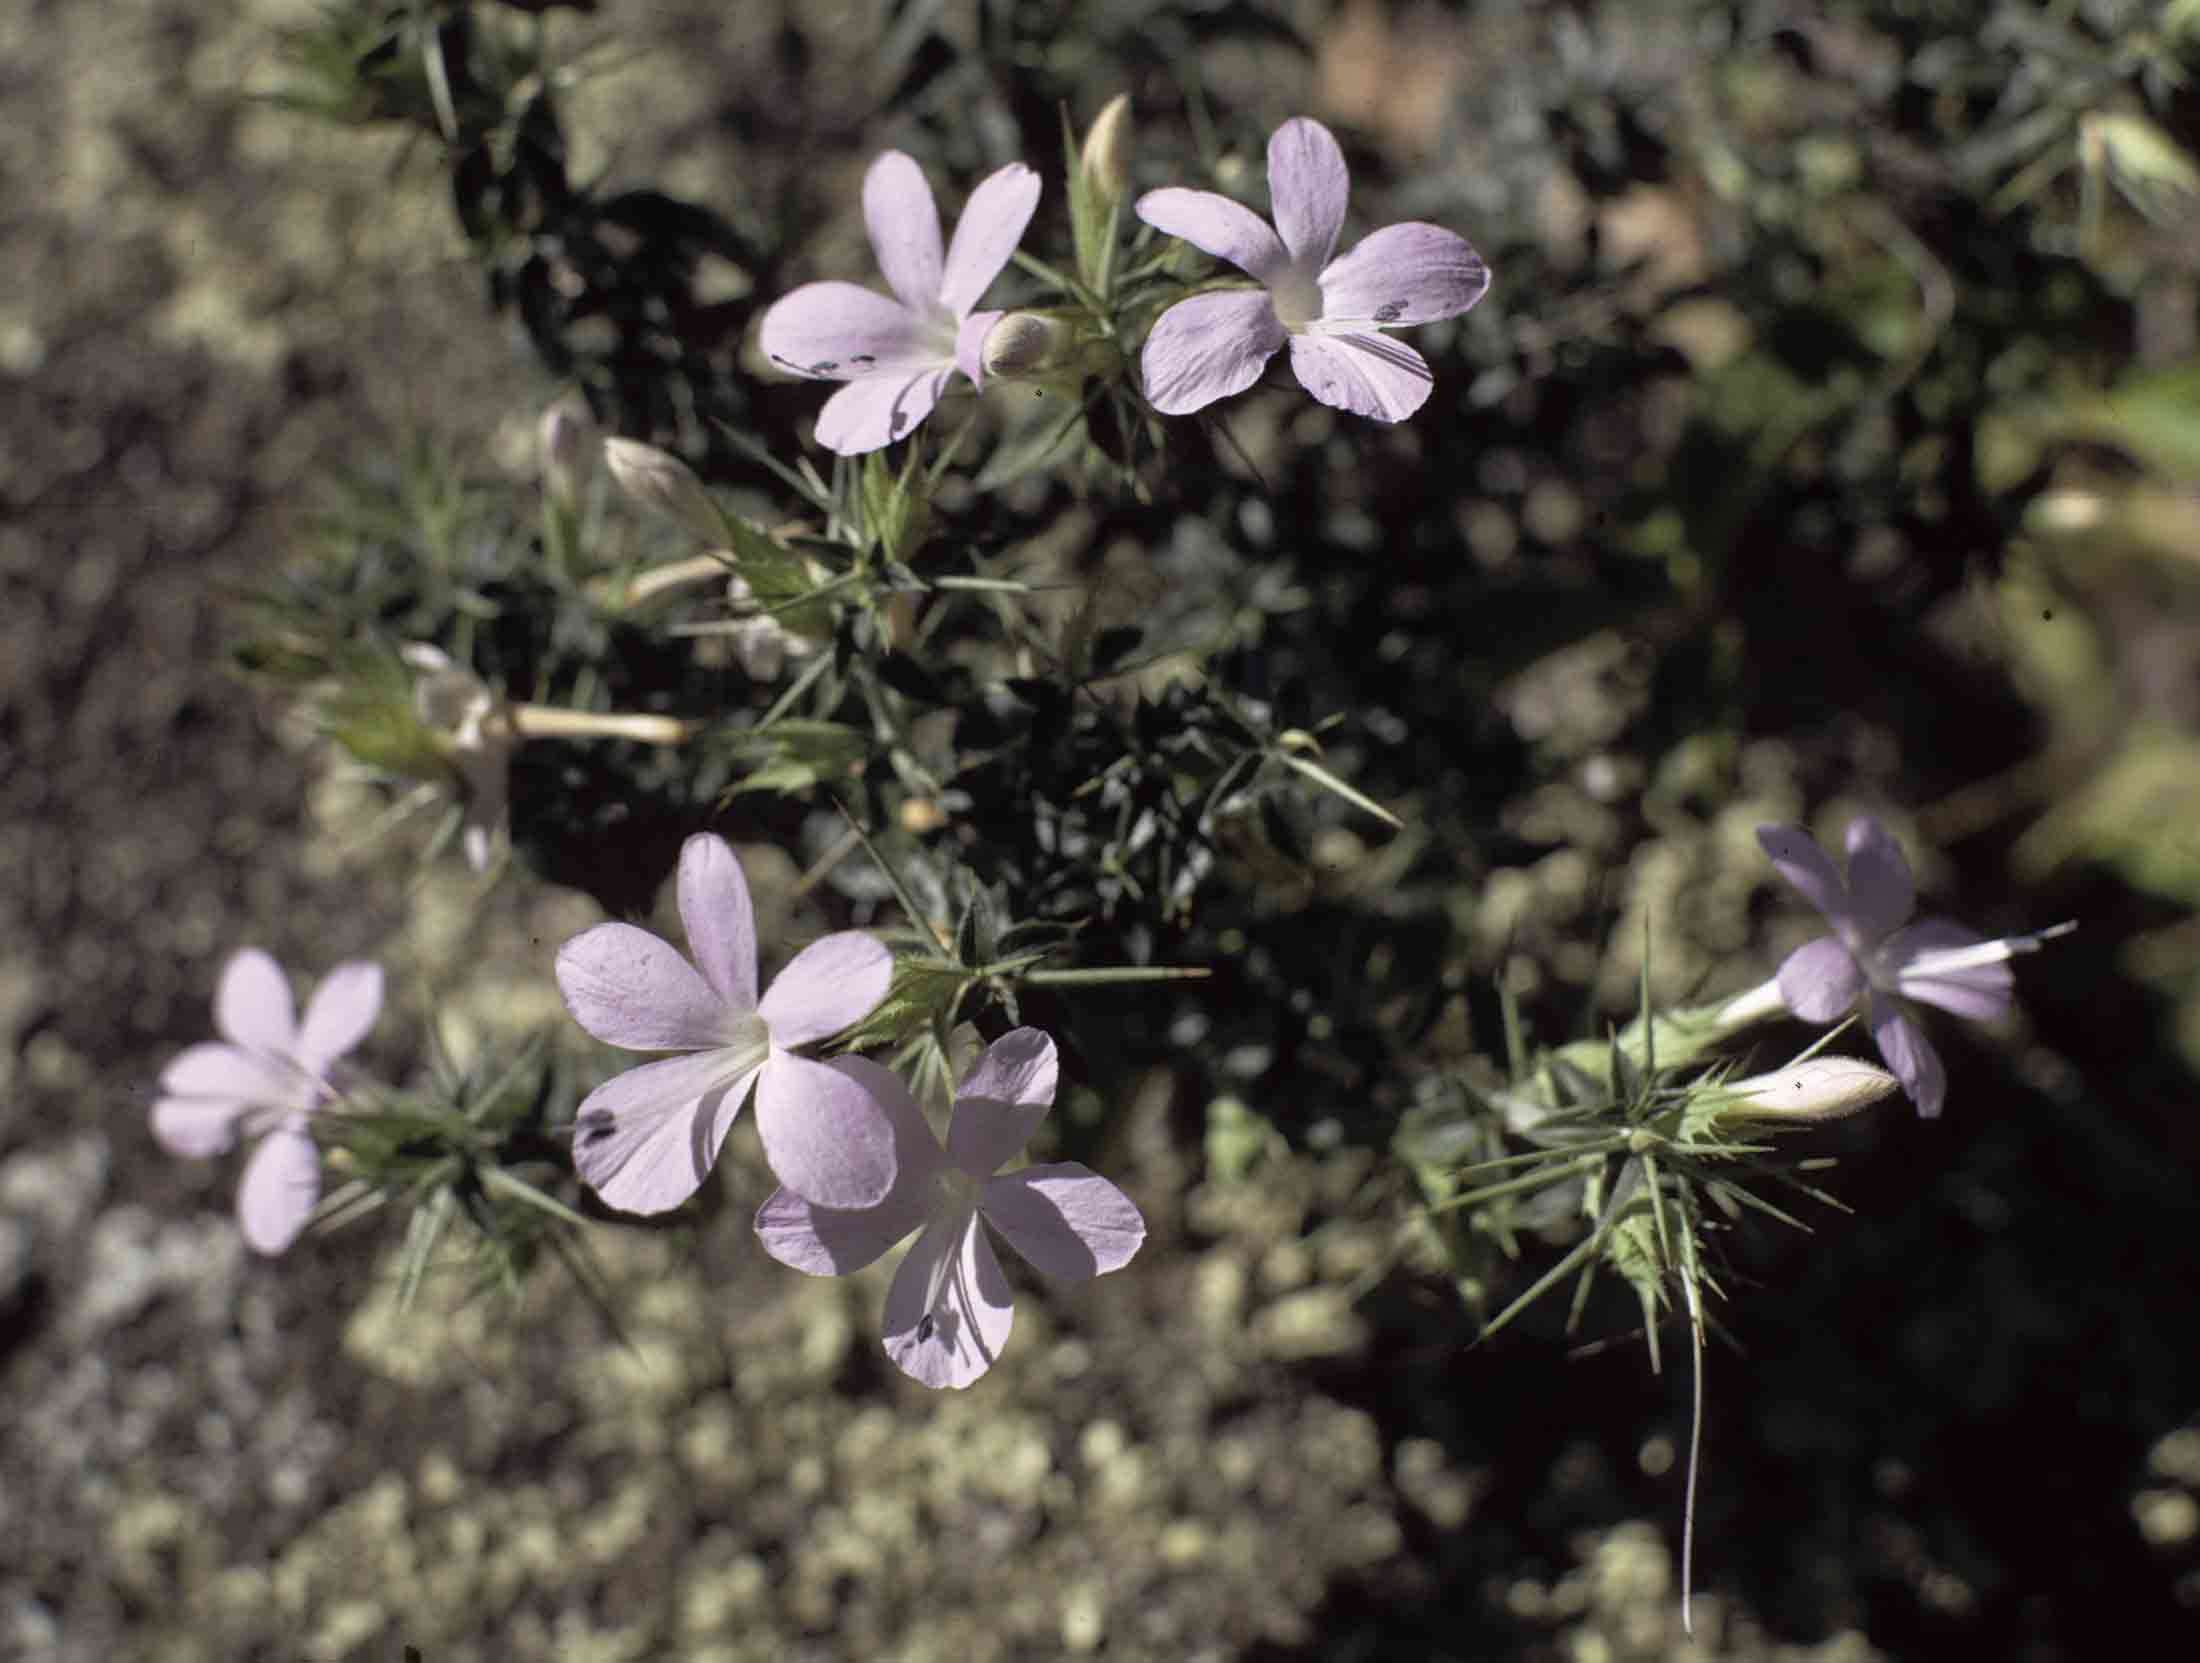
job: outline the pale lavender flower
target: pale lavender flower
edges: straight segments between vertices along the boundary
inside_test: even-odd
[[[982,386],[981,345],[1001,313],[972,310],[1011,257],[1040,199],[1040,178],[1020,162],[992,173],[972,194],[944,256],[936,205],[921,170],[907,154],[890,150],[873,161],[864,180],[863,203],[868,235],[893,299],[851,282],[807,283],[773,305],[762,320],[758,342],[767,359],[795,375],[848,382],[824,404],[815,427],[819,444],[845,456],[874,451],[904,437],[929,415],[956,369]]]
[[[854,1211],[815,1206],[783,1187],[761,1206],[754,1225],[763,1247],[780,1261],[812,1275],[841,1275],[864,1268],[912,1231],[922,1231],[895,1274],[886,1299],[883,1329],[886,1352],[903,1371],[926,1386],[964,1388],[986,1373],[1010,1334],[1013,1300],[980,1217],[1043,1275],[1073,1283],[1123,1267],[1140,1248],[1146,1228],[1137,1206],[1116,1186],[1078,1163],[1049,1164],[998,1174],[1022,1149],[1053,1101],[1058,1064],[1052,1039],[1034,1028],[1017,1028],[993,1043],[959,1085],[943,1150],[909,1091],[887,1070],[861,1058],[840,1058],[830,1065],[874,1095],[893,1125],[898,1170],[894,1186],[878,1205]]]
[[[161,1095],[151,1109],[151,1130],[164,1149],[186,1157],[207,1157],[227,1151],[240,1132],[260,1140],[244,1171],[237,1197],[238,1216],[247,1245],[266,1256],[280,1254],[297,1238],[319,1200],[320,1162],[307,1118],[337,1094],[328,1076],[333,1065],[366,1037],[381,1009],[384,980],[379,966],[361,961],[342,963],[322,979],[299,1022],[289,984],[279,964],[265,951],[246,947],[228,959],[217,986],[214,1015],[223,1043],[202,1043],[182,1051],[161,1075]]]
[[[1399,422],[1422,406],[1433,384],[1429,366],[1418,354],[1383,331],[1458,316],[1480,300],[1490,282],[1489,270],[1465,239],[1434,225],[1410,221],[1375,230],[1341,258],[1330,258],[1345,217],[1349,179],[1343,152],[1329,130],[1309,118],[1295,118],[1275,131],[1267,151],[1275,227],[1227,196],[1180,187],[1148,191],[1135,205],[1141,220],[1253,275],[1264,288],[1198,294],[1164,311],[1149,333],[1141,358],[1146,397],[1163,414],[1187,414],[1253,386],[1276,351],[1289,342],[1293,371],[1308,392],[1325,404],[1385,422]]]
[[[1913,874],[1899,845],[1879,820],[1865,815],[1851,822],[1846,835],[1847,880],[1804,829],[1789,824],[1758,827],[1758,840],[1780,875],[1825,917],[1835,932],[1798,947],[1783,961],[1776,980],[1787,1007],[1801,1020],[1834,1022],[1863,1002],[1865,1018],[1880,1053],[1924,1118],[1938,1116],[1945,1098],[1946,1070],[1905,1001],[1928,1003],[1972,1020],[1993,1021],[2007,1013],[2015,981],[2006,961],[2062,930],[1991,941],[1943,917],[1908,923],[1916,903]]]
[[[655,935],[627,923],[603,923],[567,941],[556,956],[556,976],[568,1011],[591,1036],[622,1049],[687,1053],[634,1068],[599,1087],[579,1106],[574,1133],[574,1169],[610,1205],[634,1213],[659,1213],[680,1205],[701,1185],[753,1083],[758,1130],[767,1160],[783,1185],[826,1206],[859,1207],[880,1202],[895,1180],[894,1137],[887,1116],[862,1085],[834,1067],[796,1055],[792,1048],[831,1035],[868,1015],[886,995],[892,976],[892,955],[874,938],[854,930],[828,935],[799,952],[760,997],[752,904],[738,860],[723,838],[700,833],[687,839],[679,862],[677,896],[693,964]]]

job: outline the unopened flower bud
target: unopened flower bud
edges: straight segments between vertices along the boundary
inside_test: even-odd
[[[1060,321],[1033,313],[1013,312],[1000,319],[987,334],[981,349],[981,360],[986,378],[1031,379],[1045,374],[1057,366],[1070,344],[1071,330]]]
[[[1721,1117],[1773,1120],[1828,1121],[1855,1113],[1901,1089],[1893,1074],[1870,1063],[1846,1057],[1811,1057],[1774,1072],[1731,1081],[1722,1088],[1733,1100],[1720,1106]]]
[[[602,447],[601,433],[584,399],[577,393],[570,393],[546,407],[539,428],[544,487],[553,501],[569,512],[574,509]]]
[[[1104,106],[1088,131],[1081,147],[1079,164],[1089,190],[1106,203],[1119,198],[1126,187],[1131,136],[1129,95],[1119,93]]]
[[[682,525],[714,547],[725,538],[725,524],[694,471],[681,459],[656,447],[623,437],[604,440],[604,458],[616,485],[629,499]]]

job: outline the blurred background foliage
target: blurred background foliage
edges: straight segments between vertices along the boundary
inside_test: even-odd
[[[854,194],[866,159],[893,144],[958,186],[1019,157],[1049,180],[1029,247],[1066,246],[1058,132],[1128,90],[1138,117],[1133,188],[1185,183],[1262,198],[1261,145],[1280,118],[1312,112],[1336,128],[1354,167],[1350,237],[1402,217],[1463,231],[1497,274],[1479,309],[1414,336],[1438,376],[1429,405],[1397,429],[1352,421],[1274,385],[1166,430],[1166,457],[1117,490],[1067,468],[938,496],[922,569],[1074,584],[1076,605],[959,625],[931,643],[958,671],[895,690],[953,721],[953,797],[932,804],[877,750],[861,754],[854,794],[893,860],[967,869],[1017,918],[1077,924],[1071,964],[1206,964],[1211,982],[1033,1001],[1076,1058],[1084,1145],[1105,1146],[1154,1069],[1175,1082],[1170,1138],[1206,1169],[1197,1221],[1304,1161],[1336,1174],[1294,1217],[1301,1238],[1410,1202],[1401,1174],[1361,1156],[1500,1051],[1499,985],[1551,1043],[1625,1017],[1644,973],[1661,999],[1712,997],[1758,982],[1811,928],[1754,854],[1756,823],[1884,813],[1915,852],[1930,905],[1994,935],[2077,916],[2079,935],[2022,968],[2023,1023],[2004,1037],[1941,1029],[1953,1082],[1948,1117],[1926,1128],[1898,1106],[1821,1134],[1850,1217],[1731,1241],[1727,1340],[1712,1352],[1701,1565],[1778,1639],[1908,1656],[2086,1657],[2193,1629],[2200,1557],[2178,1427],[2200,1410],[2190,1233],[2200,1021],[2200,90],[2200,7],[2187,0],[1482,0],[976,0],[748,9],[716,104],[686,114],[710,176],[627,180],[618,123],[650,119],[622,55],[622,8],[344,0],[288,39],[283,97],[320,120],[411,135],[411,166],[440,168],[487,305],[614,430],[679,450],[759,524],[802,511],[756,456],[796,457],[817,389],[760,380],[743,346],[764,306],[809,278],[868,276]],[[724,743],[528,748],[513,784],[514,843],[536,873],[634,913],[754,759],[737,742],[772,698],[542,562],[529,506],[468,484],[471,457],[363,459],[311,556],[262,596],[248,668],[318,676],[343,647],[435,640],[514,698],[709,717]],[[1416,1512],[1402,1553],[1328,1583],[1304,1643],[1262,1642],[1258,1658],[1546,1655],[1570,1622],[1580,1656],[1661,1656],[1671,1633],[1604,1622],[1596,1577],[1552,1605],[1583,1528],[1677,1512],[1670,1433],[1687,1378],[1645,1384],[1635,1347],[1570,1358],[1554,1312],[1473,1353],[1473,1316],[1422,1255],[1395,1245],[1354,1286],[1360,1346],[1301,1364],[1314,1387],[1370,1415],[1398,1472],[1432,1448],[1480,1473],[1470,1522]],[[735,795],[743,835],[816,860],[839,834],[813,798]],[[999,683],[1001,656],[1036,639],[1095,697]],[[1554,1219],[1493,1273],[1500,1302],[1569,1238]],[[838,908],[865,922],[885,897],[862,861],[840,863]],[[1289,757],[1316,758],[1399,823],[1310,785]],[[967,458],[1031,421],[996,395]],[[1625,1338],[1634,1310],[1614,1289],[1587,1329]]]

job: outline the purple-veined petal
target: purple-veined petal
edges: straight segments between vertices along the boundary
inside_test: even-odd
[[[322,979],[308,1003],[296,1044],[296,1060],[307,1073],[324,1079],[330,1065],[361,1043],[377,1021],[384,998],[384,976],[380,965],[365,961],[350,961],[336,966]]]
[[[1930,918],[1896,932],[1879,949],[1878,960],[1900,994],[1968,1019],[1990,1022],[2005,1016],[2013,1000],[2014,976],[2006,960],[1961,965],[1955,968],[1935,968],[1934,957],[1988,945],[1980,935],[1947,919]]]
[[[320,1178],[319,1153],[302,1117],[293,1116],[264,1136],[246,1165],[238,1190],[237,1210],[245,1241],[254,1251],[267,1256],[279,1255],[292,1244],[310,1217],[319,1198]]]
[[[801,950],[778,974],[764,994],[759,1009],[777,1046],[791,1048],[833,1035],[868,1016],[886,996],[893,978],[893,955],[879,940],[861,931],[843,931],[823,937]]]
[[[1438,226],[1408,221],[1378,229],[1319,273],[1324,322],[1360,322],[1373,326],[1409,326],[1451,317],[1469,310],[1488,289],[1491,274],[1468,241]]]
[[[1418,410],[1432,389],[1433,377],[1425,360],[1414,349],[1379,332],[1303,333],[1290,337],[1293,370],[1303,387],[1320,402],[1386,423],[1404,420]]]
[[[617,922],[597,925],[566,942],[556,956],[555,973],[567,1010],[584,1030],[603,1042],[631,1050],[711,1049],[734,1041],[734,1024],[743,1013],[731,1011],[698,971],[665,941],[638,927]]]
[[[759,1207],[753,1227],[764,1250],[780,1262],[812,1276],[846,1275],[867,1267],[923,1223],[926,1211],[922,1192],[892,1192],[878,1207],[846,1210],[817,1207],[781,1186]]]
[[[1000,310],[985,310],[971,313],[963,319],[958,329],[955,358],[957,368],[981,391],[983,386],[983,351],[986,338],[993,328],[1007,313]]]
[[[1185,415],[1252,387],[1287,336],[1265,291],[1239,290],[1197,295],[1176,304],[1161,314],[1148,335],[1141,361],[1145,393],[1155,409],[1166,415]]]
[[[1139,1209],[1119,1187],[1076,1162],[1033,1167],[989,1179],[981,1189],[980,1214],[1033,1268],[1056,1280],[1079,1281],[1120,1268],[1134,1256],[1145,1237],[1145,1224]]]
[[[1901,1082],[1922,1118],[1936,1118],[1942,1110],[1946,1089],[1946,1072],[1937,1052],[1914,1019],[1904,1012],[1894,999],[1874,995],[1868,1017],[1873,1039],[1885,1063]]]
[[[1039,1029],[1021,1026],[992,1043],[958,1085],[947,1136],[948,1159],[962,1171],[976,1178],[987,1178],[1020,1152],[1054,1101],[1059,1062],[1053,1040]]]
[[[1217,258],[1223,259],[1263,282],[1291,265],[1289,252],[1270,224],[1244,205],[1216,193],[1177,187],[1149,191],[1138,199],[1135,211],[1142,220],[1165,234],[1181,238]]]
[[[1915,906],[1915,888],[1910,866],[1898,842],[1878,819],[1863,815],[1850,823],[1845,837],[1848,858],[1847,891],[1850,917],[1865,941],[1878,941],[1906,922]]]
[[[967,202],[948,249],[943,278],[936,290],[937,299],[958,319],[966,316],[1010,260],[1032,217],[1041,194],[1040,176],[1018,161],[1001,168],[979,184]]]
[[[907,436],[933,411],[954,368],[952,362],[942,360],[924,365],[885,369],[849,383],[827,400],[816,421],[816,438],[823,447],[842,455],[859,455],[880,449]]]
[[[1849,920],[1846,887],[1830,859],[1802,827],[1788,824],[1760,825],[1755,832],[1759,843],[1781,877],[1837,928]]]
[[[291,1109],[302,1107],[311,1097],[311,1081],[284,1060],[228,1044],[204,1043],[189,1047],[172,1060],[161,1075],[161,1090],[169,1096],[222,1101],[242,1109],[252,1107]]]
[[[956,1211],[931,1220],[896,1271],[884,1306],[884,1343],[888,1355],[903,1372],[930,1388],[963,1388],[980,1378],[997,1358],[1009,1334],[1013,1317],[1012,1295],[975,1212]]]
[[[727,1133],[767,1053],[759,1048],[721,1048],[644,1064],[608,1080],[581,1103],[573,1128],[573,1161],[576,1172],[608,1205],[640,1215],[669,1211],[693,1195],[716,1160]]]
[[[782,1186],[758,1211],[754,1228],[765,1250],[782,1262],[812,1275],[842,1275],[865,1267],[922,1224],[935,1195],[933,1179],[944,1162],[937,1141],[919,1106],[896,1075],[863,1057],[841,1057],[823,1065],[864,1086],[889,1120],[895,1155],[893,1186],[876,1206],[856,1209],[821,1208]]]
[[[1783,1002],[1796,1017],[1807,1022],[1823,1023],[1835,1021],[1848,1014],[1867,987],[1866,978],[1853,953],[1837,937],[1817,938],[1790,952],[1776,975]]]
[[[920,318],[929,316],[939,305],[942,281],[942,243],[937,212],[932,193],[919,165],[905,153],[889,150],[875,159],[866,173],[862,193],[864,215],[870,240],[884,277],[904,306]]]
[[[895,1155],[895,1175],[889,1192],[876,1206],[854,1209],[821,1208],[782,1186],[759,1210],[754,1227],[765,1250],[782,1262],[812,1275],[842,1275],[865,1267],[922,1224],[935,1196],[934,1178],[944,1161],[937,1141],[919,1106],[896,1075],[863,1057],[841,1057],[824,1064],[865,1088],[889,1120]]]
[[[686,839],[678,865],[677,906],[697,968],[724,1005],[737,1012],[757,1009],[757,944],[750,893],[737,857],[723,838],[701,832]]]
[[[811,378],[854,379],[887,368],[923,363],[933,356],[929,336],[916,317],[893,299],[844,280],[804,284],[772,305],[759,327],[758,349],[781,370]]]
[[[292,992],[284,972],[269,954],[258,948],[244,948],[234,953],[224,966],[217,988],[214,1012],[216,1030],[231,1043],[273,1054],[289,1054],[297,1038]]]
[[[150,1112],[150,1127],[157,1142],[170,1154],[201,1159],[226,1151],[234,1141],[238,1125],[250,1106],[248,1100],[232,1097],[188,1096],[164,1096],[155,1101]],[[200,1049],[225,1050],[232,1048],[208,1046]]]
[[[1329,261],[1344,220],[1349,192],[1349,173],[1340,145],[1324,125],[1302,116],[1283,123],[1270,138],[1267,156],[1272,207],[1276,229],[1294,261],[1307,270],[1318,270]]]
[[[775,1048],[757,1086],[756,1123],[767,1162],[782,1186],[816,1205],[843,1210],[875,1207],[890,1194],[897,1172],[895,1138],[891,1116],[858,1075]]]

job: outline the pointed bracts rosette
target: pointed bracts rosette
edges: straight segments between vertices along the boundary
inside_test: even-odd
[[[229,958],[216,989],[215,1025],[222,1042],[194,1045],[183,1052],[165,1069],[150,1121],[155,1138],[169,1153],[201,1158],[225,1152],[241,1135],[259,1140],[240,1182],[236,1208],[245,1240],[256,1252],[273,1256],[287,1249],[306,1225],[319,1199],[321,1162],[307,1119],[337,1095],[330,1071],[369,1033],[381,1010],[384,980],[379,966],[361,961],[342,963],[324,977],[299,1020],[286,975],[270,954],[248,947]]]
[[[1882,1057],[1924,1118],[1938,1116],[1946,1097],[1946,1070],[1909,1003],[1929,1004],[1971,1020],[1991,1023],[2008,1013],[2015,981],[2007,960],[2036,948],[2068,927],[1992,941],[1944,917],[1910,922],[1916,900],[1913,874],[1900,846],[1881,821],[1866,815],[1851,822],[1846,834],[1846,876],[1803,828],[1789,824],[1758,827],[1758,841],[1780,875],[1823,915],[1833,932],[1796,948],[1783,962],[1776,978],[1787,1008],[1802,1021],[1834,1022],[1860,1008]]]
[[[1263,285],[1259,290],[1223,290],[1195,295],[1164,311],[1148,335],[1141,360],[1146,396],[1162,414],[1187,414],[1252,387],[1276,352],[1288,345],[1297,380],[1320,402],[1376,420],[1397,423],[1420,409],[1434,382],[1426,360],[1386,331],[1454,317],[1472,307],[1489,288],[1490,271],[1466,239],[1435,225],[1410,221],[1377,229],[1342,257],[1331,258],[1345,218],[1350,179],[1341,147],[1324,125],[1298,117],[1277,128],[1267,150],[1274,225],[1227,196],[1180,187],[1150,191],[1137,200],[1136,214],[1147,223],[1237,267]]]
[[[1022,163],[1011,163],[979,183],[944,251],[935,200],[917,162],[897,150],[876,158],[864,178],[863,205],[869,238],[892,296],[844,281],[815,282],[798,288],[769,308],[759,329],[759,348],[774,365],[792,375],[847,383],[824,404],[815,427],[819,444],[842,455],[864,454],[904,438],[930,414],[957,369],[982,386],[981,345],[1002,312],[974,310],[978,301],[1011,259],[1040,199],[1040,178]]]
[[[756,931],[746,879],[729,844],[713,834],[689,837],[678,864],[677,901],[693,962],[655,935],[633,925],[609,922],[581,933],[559,949],[555,972],[568,1011],[591,1036],[622,1049],[680,1053],[622,1073],[588,1095],[575,1117],[574,1169],[610,1206],[640,1214],[664,1213],[690,1198],[707,1175],[737,1114],[753,1087],[758,1131],[767,1161],[782,1185],[823,1205],[859,1208],[884,1199],[895,1177],[892,1127],[873,1097],[839,1068],[798,1055],[797,1048],[837,1033],[868,1015],[886,995],[892,976],[892,954],[874,938],[854,930],[828,935],[800,951],[759,996]]]
[[[1058,1069],[1053,1041],[1037,1029],[1019,1028],[1000,1038],[980,1058],[959,1086],[944,1149],[906,1088],[892,1073],[863,1059],[841,1058],[831,1064],[874,1095],[893,1125],[897,1175],[892,1189],[875,1207],[847,1210],[817,1206],[784,1188],[766,1201],[756,1217],[757,1236],[772,1257],[812,1275],[840,1275],[863,1269],[912,1232],[919,1233],[887,1292],[883,1329],[884,1348],[899,1369],[928,1387],[965,1388],[983,1375],[1000,1353],[1013,1323],[1012,1297],[985,1226],[997,1233],[1042,1275],[1070,1284],[1120,1268],[1136,1254],[1146,1231],[1139,1209],[1116,1185],[1074,1162],[999,1171],[1020,1153],[1052,1104]]]

